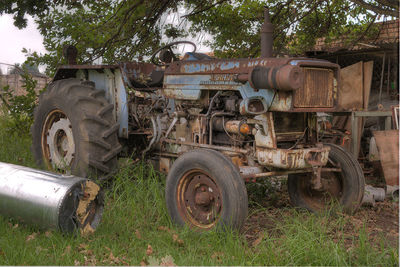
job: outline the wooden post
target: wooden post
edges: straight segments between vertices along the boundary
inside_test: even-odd
[[[360,119],[356,116],[354,110],[351,114],[351,152],[355,157],[357,160],[358,156],[357,146],[358,144],[358,119]]]
[[[381,104],[382,100],[382,94],[383,80],[385,65],[386,52],[384,52],[382,64],[381,77],[380,82],[379,99],[379,104]]]
[[[392,118],[391,116],[387,116],[385,119],[385,130],[391,130],[391,126]]]
[[[388,64],[387,79],[387,95],[390,96],[390,80],[391,64],[391,58],[389,55],[388,60]]]

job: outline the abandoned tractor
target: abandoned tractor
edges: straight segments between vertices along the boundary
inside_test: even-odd
[[[327,127],[326,116],[337,111],[339,65],[326,61],[303,58],[272,58],[272,27],[267,10],[261,32],[261,57],[253,59],[215,59],[201,53],[196,53],[196,46],[192,42],[193,52],[187,52],[180,61],[171,47],[182,42],[175,42],[161,48],[152,55],[151,63],[130,62],[113,65],[75,65],[73,57],[69,59],[71,64],[59,67],[52,82],[40,97],[33,127],[33,150],[37,163],[54,170],[67,169],[80,176],[87,176],[91,173],[103,175],[111,173],[117,168],[117,160],[120,155],[140,155],[152,160],[160,171],[167,174],[166,187],[166,201],[169,214],[175,223],[205,230],[225,226],[240,228],[247,215],[247,196],[245,181],[287,175],[289,196],[294,205],[316,212],[336,202],[349,212],[354,211],[362,200],[364,189],[364,177],[360,165],[352,155],[339,146],[323,142]]]

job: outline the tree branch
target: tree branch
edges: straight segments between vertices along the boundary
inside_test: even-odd
[[[391,9],[385,8],[368,3],[363,0],[349,0],[361,6],[378,14],[386,15],[394,17],[399,17],[399,12],[398,7],[394,9]]]
[[[362,40],[366,34],[374,24],[375,23],[376,15],[374,17],[360,36],[355,41],[354,40],[350,46],[354,46],[358,44],[358,42]]]
[[[182,18],[184,18],[196,15],[203,12],[208,10],[214,7],[227,1],[229,0],[221,0],[211,5],[201,9],[197,11],[193,11],[193,12],[187,15],[182,16]]]
[[[398,0],[397,1],[395,0],[376,0],[378,3],[384,6],[387,6],[397,10],[399,9],[399,4]]]

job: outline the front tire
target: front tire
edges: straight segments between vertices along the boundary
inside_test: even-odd
[[[34,112],[34,122],[31,129],[33,141],[32,149],[37,165],[56,171],[70,172],[75,175],[85,177],[92,175],[102,175],[110,173],[117,168],[117,156],[122,148],[118,140],[117,132],[119,128],[113,116],[113,105],[108,103],[104,96],[104,92],[95,89],[93,82],[71,78],[52,82],[46,91],[39,96],[39,103]]]
[[[293,174],[288,176],[288,191],[291,202],[294,206],[304,208],[314,212],[318,212],[327,208],[335,201],[342,207],[345,212],[350,213],[354,212],[360,205],[364,194],[365,181],[362,169],[357,160],[348,152],[341,147],[334,144],[325,144],[331,147],[328,163],[326,167],[331,168],[341,168],[341,172],[321,172],[321,180],[324,190],[318,191],[312,189],[311,182],[311,174]]]
[[[235,165],[227,158],[222,154],[216,151],[202,149],[198,149],[185,153],[175,161],[167,177],[166,184],[166,201],[169,214],[173,222],[181,226],[186,225],[192,228],[200,230],[220,229],[229,228],[240,229],[246,219],[248,206],[247,193],[244,182]]]

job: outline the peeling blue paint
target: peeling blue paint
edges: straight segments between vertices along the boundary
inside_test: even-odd
[[[115,110],[114,114],[116,121],[120,124],[119,133],[119,137],[128,138],[128,116],[127,91],[124,85],[123,79],[125,79],[124,75],[122,75],[120,69],[115,69],[114,75],[109,69],[106,69],[104,73],[101,73],[96,70],[88,70],[88,80],[95,82],[95,86],[96,90],[100,90],[105,92],[105,96],[108,102],[114,104],[114,108]]]
[[[240,67],[240,63],[241,62],[237,61],[213,62],[211,60],[210,63],[198,63],[184,64],[183,67],[183,73],[190,73],[207,72],[211,72],[217,70],[215,69],[220,69],[221,71],[228,70]]]
[[[118,68],[116,71],[115,69],[115,77],[114,75],[116,89],[117,99],[117,121],[119,124],[119,137],[126,138],[128,138],[129,135],[128,130],[129,112],[128,108],[127,89],[124,84],[121,72]]]
[[[212,64],[203,64],[197,63],[195,64],[188,64],[184,65],[184,72],[187,73],[203,72],[207,72],[212,71],[215,69],[215,64],[211,63]]]
[[[220,66],[220,69],[223,70],[229,70],[235,68],[239,68],[240,64],[239,62],[235,62],[229,61],[231,62],[222,62]]]
[[[261,99],[264,107],[264,111],[268,111],[271,105],[274,98],[275,92],[274,90],[266,89],[261,89],[257,91],[256,91],[252,88],[248,82],[247,81],[244,85],[238,88],[244,101],[245,102],[249,100],[249,99],[256,98]]]
[[[239,90],[243,99],[258,98],[262,100],[265,110],[267,111],[271,105],[275,92],[272,90],[263,89],[256,91],[252,88],[248,82],[244,85],[234,80],[235,74],[212,74],[204,75],[198,74],[200,75],[166,75],[164,78],[164,83],[163,94],[167,96],[175,99],[198,100],[201,94],[201,90]],[[232,62],[233,66],[237,63]]]

